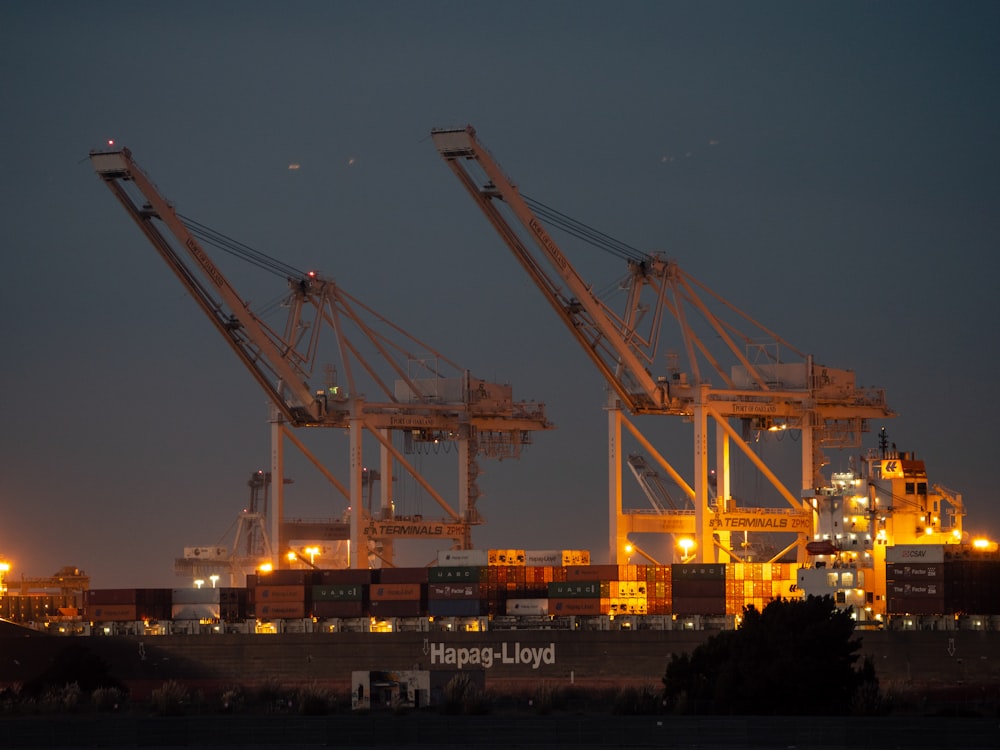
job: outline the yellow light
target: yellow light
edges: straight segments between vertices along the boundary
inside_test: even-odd
[[[293,551],[289,551],[286,556],[287,558],[290,562],[294,562],[297,558],[297,554]]]
[[[981,551],[996,551],[998,548],[998,543],[990,541],[988,538],[980,537],[973,540],[972,544],[974,549]]]
[[[692,538],[688,537],[681,537],[677,543],[679,548],[686,554],[695,546],[695,542]]]
[[[629,543],[625,545],[624,549],[627,554],[631,554],[633,552],[634,548],[632,544]]]
[[[262,573],[268,573],[272,572],[273,568],[272,563],[268,562],[259,566],[258,570]]]

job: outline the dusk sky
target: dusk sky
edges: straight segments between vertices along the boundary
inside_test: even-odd
[[[513,385],[515,399],[542,401],[557,429],[537,436],[519,461],[482,461],[480,510],[489,522],[473,533],[478,548],[589,549],[596,563],[607,561],[606,395],[602,379],[436,152],[428,136],[433,128],[471,125],[523,192],[634,247],[659,252],[823,364],[856,371],[859,385],[884,387],[897,417],[884,423],[893,443],[927,461],[929,479],[963,494],[966,530],[1000,536],[1000,510],[993,475],[1000,410],[993,375],[1000,370],[995,289],[1000,272],[1000,4],[993,2],[282,2],[12,2],[0,3],[1,136],[0,217],[4,267],[0,314],[4,424],[0,446],[0,557],[13,563],[10,580],[50,575],[65,564],[85,569],[94,588],[180,586],[172,564],[187,546],[230,545],[251,472],[267,466],[270,445],[265,395],[92,170],[87,153],[112,139],[126,146],[178,211],[297,268],[316,269],[477,376]],[[346,503],[294,462],[285,515],[312,518],[340,516]],[[597,288],[623,275],[622,263],[566,242],[565,252]],[[284,282],[233,269],[233,285],[261,304],[282,295]],[[662,425],[661,450],[689,471],[690,425]],[[334,429],[308,438],[335,468],[346,456],[347,437]],[[438,508],[400,480],[396,500],[405,512],[435,516]],[[425,564],[427,552],[407,553],[402,564]],[[629,503],[642,505],[639,489],[628,484]],[[829,468],[844,469],[847,459],[833,452]],[[880,422],[865,440],[874,449]]]

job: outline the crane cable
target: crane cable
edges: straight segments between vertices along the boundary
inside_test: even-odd
[[[540,217],[569,234],[611,254],[630,261],[640,262],[649,257],[647,253],[612,237],[563,213],[521,193],[525,201]]]
[[[307,273],[238,241],[191,218],[177,213],[187,228],[197,237],[204,242],[217,248],[228,254],[246,261],[259,268],[275,275],[286,279],[297,278],[305,278]]]

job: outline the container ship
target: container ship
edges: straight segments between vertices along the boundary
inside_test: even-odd
[[[653,565],[475,565],[479,551],[465,550],[454,563],[421,568],[281,570],[251,575],[243,587],[89,589],[73,594],[7,594],[2,601],[4,653],[17,655],[0,663],[0,684],[23,684],[38,676],[68,644],[82,644],[97,655],[136,700],[147,697],[169,679],[210,692],[234,685],[317,684],[354,693],[360,675],[413,673],[431,681],[465,673],[489,689],[538,684],[590,687],[658,685],[672,653],[689,652],[720,630],[738,626],[744,606],[764,607],[771,599],[803,597],[798,582],[803,571],[819,570],[842,576],[847,567],[807,568],[795,563],[753,563]],[[963,549],[960,545],[904,545],[888,548],[893,561],[886,565],[888,614],[879,628],[858,629],[864,653],[875,658],[881,679],[931,684],[993,682],[1000,680],[1000,559],[993,553]],[[513,560],[530,557],[530,552],[503,550]]]
[[[995,543],[969,538],[962,527],[962,496],[930,482],[922,460],[889,446],[883,429],[878,449],[853,459],[849,470],[823,477],[826,449],[858,450],[872,420],[894,417],[882,390],[859,387],[853,371],[821,365],[685,272],[671,259],[618,243],[521,194],[470,127],[431,131],[434,146],[608,385],[608,564],[596,564],[580,550],[473,550],[472,530],[479,523],[478,458],[515,459],[534,433],[552,429],[542,404],[515,401],[510,385],[481,381],[314,271],[301,271],[253,250],[246,259],[279,275],[288,286],[285,323],[266,322],[224,277],[210,246],[234,253],[239,243],[178,213],[123,147],[91,151],[93,169],[269,397],[274,506],[252,507],[242,518],[247,537],[242,585],[218,586],[221,575],[197,576],[201,587],[118,589],[93,588],[80,572],[65,571],[35,592],[7,593],[0,602],[0,614],[17,633],[17,659],[0,664],[0,682],[22,681],[66,640],[40,633],[82,637],[135,688],[172,676],[208,683],[278,679],[351,680],[352,671],[434,669],[475,672],[488,680],[659,681],[669,654],[691,649],[713,632],[738,626],[745,607],[763,608],[771,600],[825,595],[853,613],[866,647],[889,674],[998,679],[997,637],[979,637],[1000,629],[1000,560]],[[323,432],[347,433],[349,476],[343,483],[326,467],[318,467],[354,511],[344,518],[313,523],[285,518],[282,457],[286,440],[319,465],[298,434]],[[573,266],[551,232],[554,228],[626,259],[625,310],[614,312]],[[693,477],[685,478],[638,428],[638,418],[681,421],[692,426]],[[453,445],[457,464],[457,508],[406,457],[443,444]],[[753,449],[758,439],[787,431],[799,437],[800,477],[789,487]],[[300,539],[348,544],[344,563],[316,568],[304,548],[295,565],[264,572],[256,563],[277,560]],[[406,473],[444,512],[440,521],[398,517],[392,481]],[[440,543],[436,566],[394,568],[393,545],[413,538]],[[651,533],[668,537],[671,559],[662,563],[635,546],[648,564],[633,564],[623,550]],[[768,487],[746,499],[736,497],[737,460],[744,458]],[[622,476],[627,463],[649,501],[650,509],[625,507]],[[768,554],[753,554],[752,537],[773,532],[785,536]],[[662,330],[672,319],[680,329],[672,351]],[[678,491],[667,491],[659,472],[668,475]],[[782,507],[764,507],[775,496]]]

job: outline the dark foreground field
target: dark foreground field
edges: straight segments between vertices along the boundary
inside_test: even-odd
[[[415,713],[406,715],[262,716],[203,716],[147,717],[138,716],[12,717],[0,719],[0,748],[81,748],[85,747],[152,748],[224,748],[253,747],[261,750],[298,747],[387,748],[422,746],[439,748],[494,747],[505,749],[559,747],[622,748],[700,748],[710,750],[746,748],[793,750],[953,748],[965,750],[995,750],[1000,744],[1000,718],[881,717],[859,718],[762,717],[592,716],[447,716]]]

